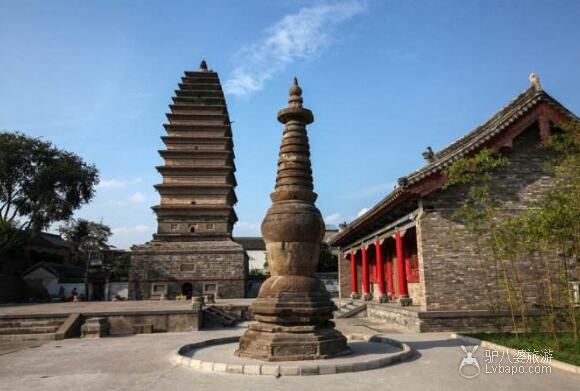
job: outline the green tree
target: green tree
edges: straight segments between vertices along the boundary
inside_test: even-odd
[[[114,281],[127,281],[129,275],[131,255],[130,252],[114,252],[109,256],[105,256],[105,263],[110,265],[111,271],[111,279]]]
[[[104,224],[91,221],[82,218],[80,219],[71,219],[63,226],[59,227],[59,231],[63,237],[65,239],[75,245],[78,250],[82,250],[83,245],[89,238],[94,241],[100,250],[105,250],[110,248],[108,241],[112,233],[110,227]]]
[[[24,235],[31,232],[38,232],[46,228],[52,223],[70,218],[74,211],[91,200],[95,193],[95,186],[99,180],[98,172],[94,165],[87,164],[78,155],[57,148],[49,142],[16,132],[0,132],[0,252],[20,244]]]
[[[319,260],[317,268],[317,272],[321,273],[336,272],[338,271],[338,259],[337,255],[333,254],[330,249],[327,243],[322,243],[320,249]]]

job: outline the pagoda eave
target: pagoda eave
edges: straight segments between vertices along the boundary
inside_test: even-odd
[[[158,153],[164,158],[193,158],[191,157],[200,158],[206,157],[215,158],[221,157],[226,158],[233,158],[234,156],[233,151],[222,150],[206,149],[182,149],[158,150]]]
[[[200,165],[196,166],[157,166],[156,168],[162,175],[167,174],[171,174],[185,176],[206,176],[207,173],[220,174],[234,172],[235,170],[235,166],[217,166]]]

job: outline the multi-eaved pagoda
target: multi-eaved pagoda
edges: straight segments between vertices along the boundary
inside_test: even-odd
[[[161,197],[160,205],[152,207],[158,219],[158,229],[152,241],[133,248],[129,286],[131,299],[148,299],[162,296],[171,297],[181,294],[186,296],[213,293],[218,297],[243,297],[246,272],[243,248],[232,240],[232,230],[237,217],[233,207],[237,201],[234,189],[236,185],[233,147],[231,126],[223,92],[217,73],[209,70],[204,60],[197,71],[186,71],[170,106],[171,112],[167,114],[168,123],[164,125],[168,135],[161,137],[167,149],[158,152],[164,160],[164,165],[156,167],[163,177],[163,182],[155,186]]]

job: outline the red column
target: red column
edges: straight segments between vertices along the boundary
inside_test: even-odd
[[[387,256],[386,262],[387,278],[387,290],[389,295],[394,296],[395,290],[394,292],[393,267],[393,262],[392,255],[389,253]]]
[[[398,281],[399,295],[402,297],[408,297],[408,293],[407,286],[405,266],[404,257],[404,250],[403,245],[402,238],[399,231],[397,231],[395,237],[396,245],[397,261],[398,277]]]
[[[382,250],[381,245],[379,240],[375,241],[376,257],[376,265],[377,283],[379,292],[381,296],[385,294],[385,288],[384,283],[385,285],[383,266],[383,261]]]
[[[362,255],[362,291],[363,295],[367,295],[369,292],[369,275],[368,264],[367,251],[366,247],[363,246],[361,249]]]
[[[357,267],[356,262],[356,252],[352,252],[350,255],[351,261],[351,296],[355,296],[358,295]]]

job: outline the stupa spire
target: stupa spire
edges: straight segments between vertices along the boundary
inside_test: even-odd
[[[291,200],[300,200],[314,203],[317,197],[313,190],[313,182],[310,155],[310,148],[307,134],[306,125],[313,122],[313,113],[308,109],[303,107],[302,91],[295,77],[294,82],[289,91],[288,107],[279,111],[277,115],[278,120],[285,125],[279,153],[278,166],[275,189],[271,196],[273,203]]]
[[[296,78],[289,91],[289,106],[279,111],[277,117],[284,126],[279,155],[275,191],[270,195],[273,202],[262,223],[262,234],[266,245],[270,276],[262,285],[257,298],[251,308],[257,322],[252,324],[241,338],[237,355],[273,361],[316,359],[347,353],[349,350],[344,336],[334,328],[332,318],[335,307],[323,283],[315,277],[321,244],[324,234],[324,223],[320,212],[314,204],[317,196],[313,191],[313,182],[310,158],[310,148],[305,125],[313,122],[312,112],[303,107],[302,90]]]

